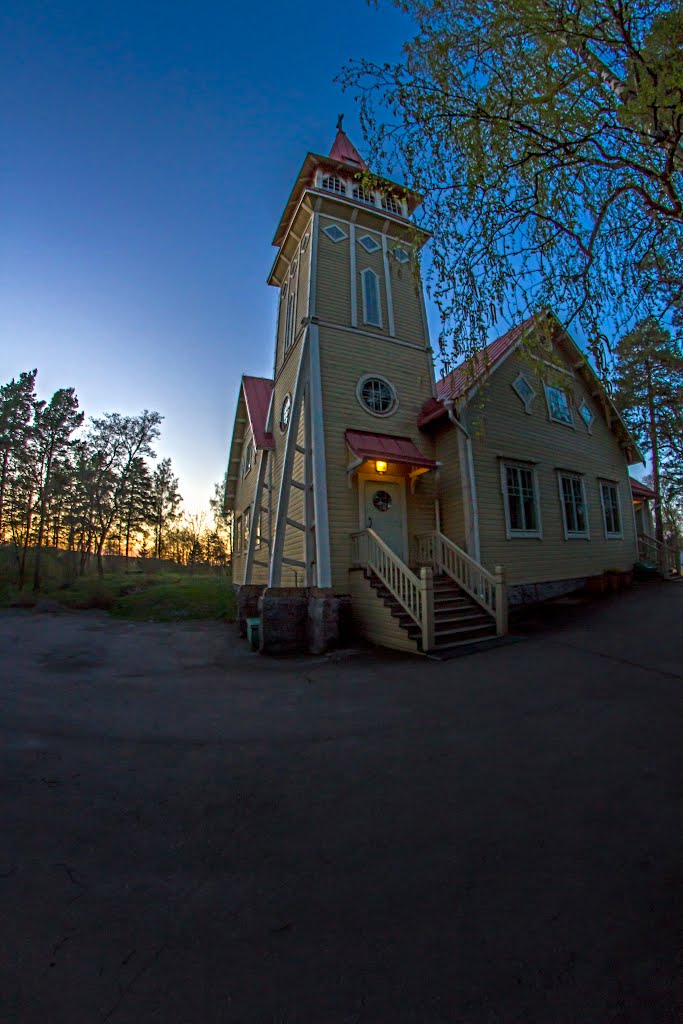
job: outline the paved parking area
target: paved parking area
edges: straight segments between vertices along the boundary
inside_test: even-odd
[[[300,1024],[629,1024],[679,1021],[677,966],[683,850],[680,719],[683,672],[683,584],[674,583],[612,598],[522,642],[444,663],[370,653],[276,662],[249,653],[230,627],[192,622],[176,626],[117,622],[100,613],[0,612],[0,788],[0,1021],[27,1024],[219,1024]]]

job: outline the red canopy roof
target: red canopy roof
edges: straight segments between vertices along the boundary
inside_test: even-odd
[[[274,445],[272,433],[266,431],[267,419],[273,387],[273,382],[268,379],[244,375],[242,380],[247,412],[255,443],[257,448],[273,449]]]
[[[634,497],[644,499],[656,499],[656,493],[650,488],[634,478],[630,478],[630,484],[632,493]]]
[[[364,459],[368,458],[377,459],[433,469],[437,467],[437,463],[423,455],[410,438],[372,433],[367,433],[348,429],[345,433],[345,438],[349,447],[358,458]]]

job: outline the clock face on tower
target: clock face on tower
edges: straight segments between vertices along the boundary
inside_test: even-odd
[[[282,432],[286,431],[289,423],[291,412],[291,398],[289,394],[287,394],[284,399],[282,405],[280,419],[280,428]]]

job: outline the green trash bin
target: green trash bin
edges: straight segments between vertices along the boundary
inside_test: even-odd
[[[246,619],[247,633],[247,638],[252,650],[258,650],[260,645],[260,619],[256,617]]]

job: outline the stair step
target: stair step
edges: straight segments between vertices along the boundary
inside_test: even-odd
[[[474,645],[486,642],[496,638],[492,636],[483,636],[460,640],[448,643],[439,644],[433,648],[428,653],[437,655],[441,652],[446,652],[452,649]]]
[[[463,639],[468,636],[473,635],[481,635],[484,633],[491,635],[496,635],[496,626],[492,621],[478,625],[467,626],[435,631],[435,641],[443,641]]]

